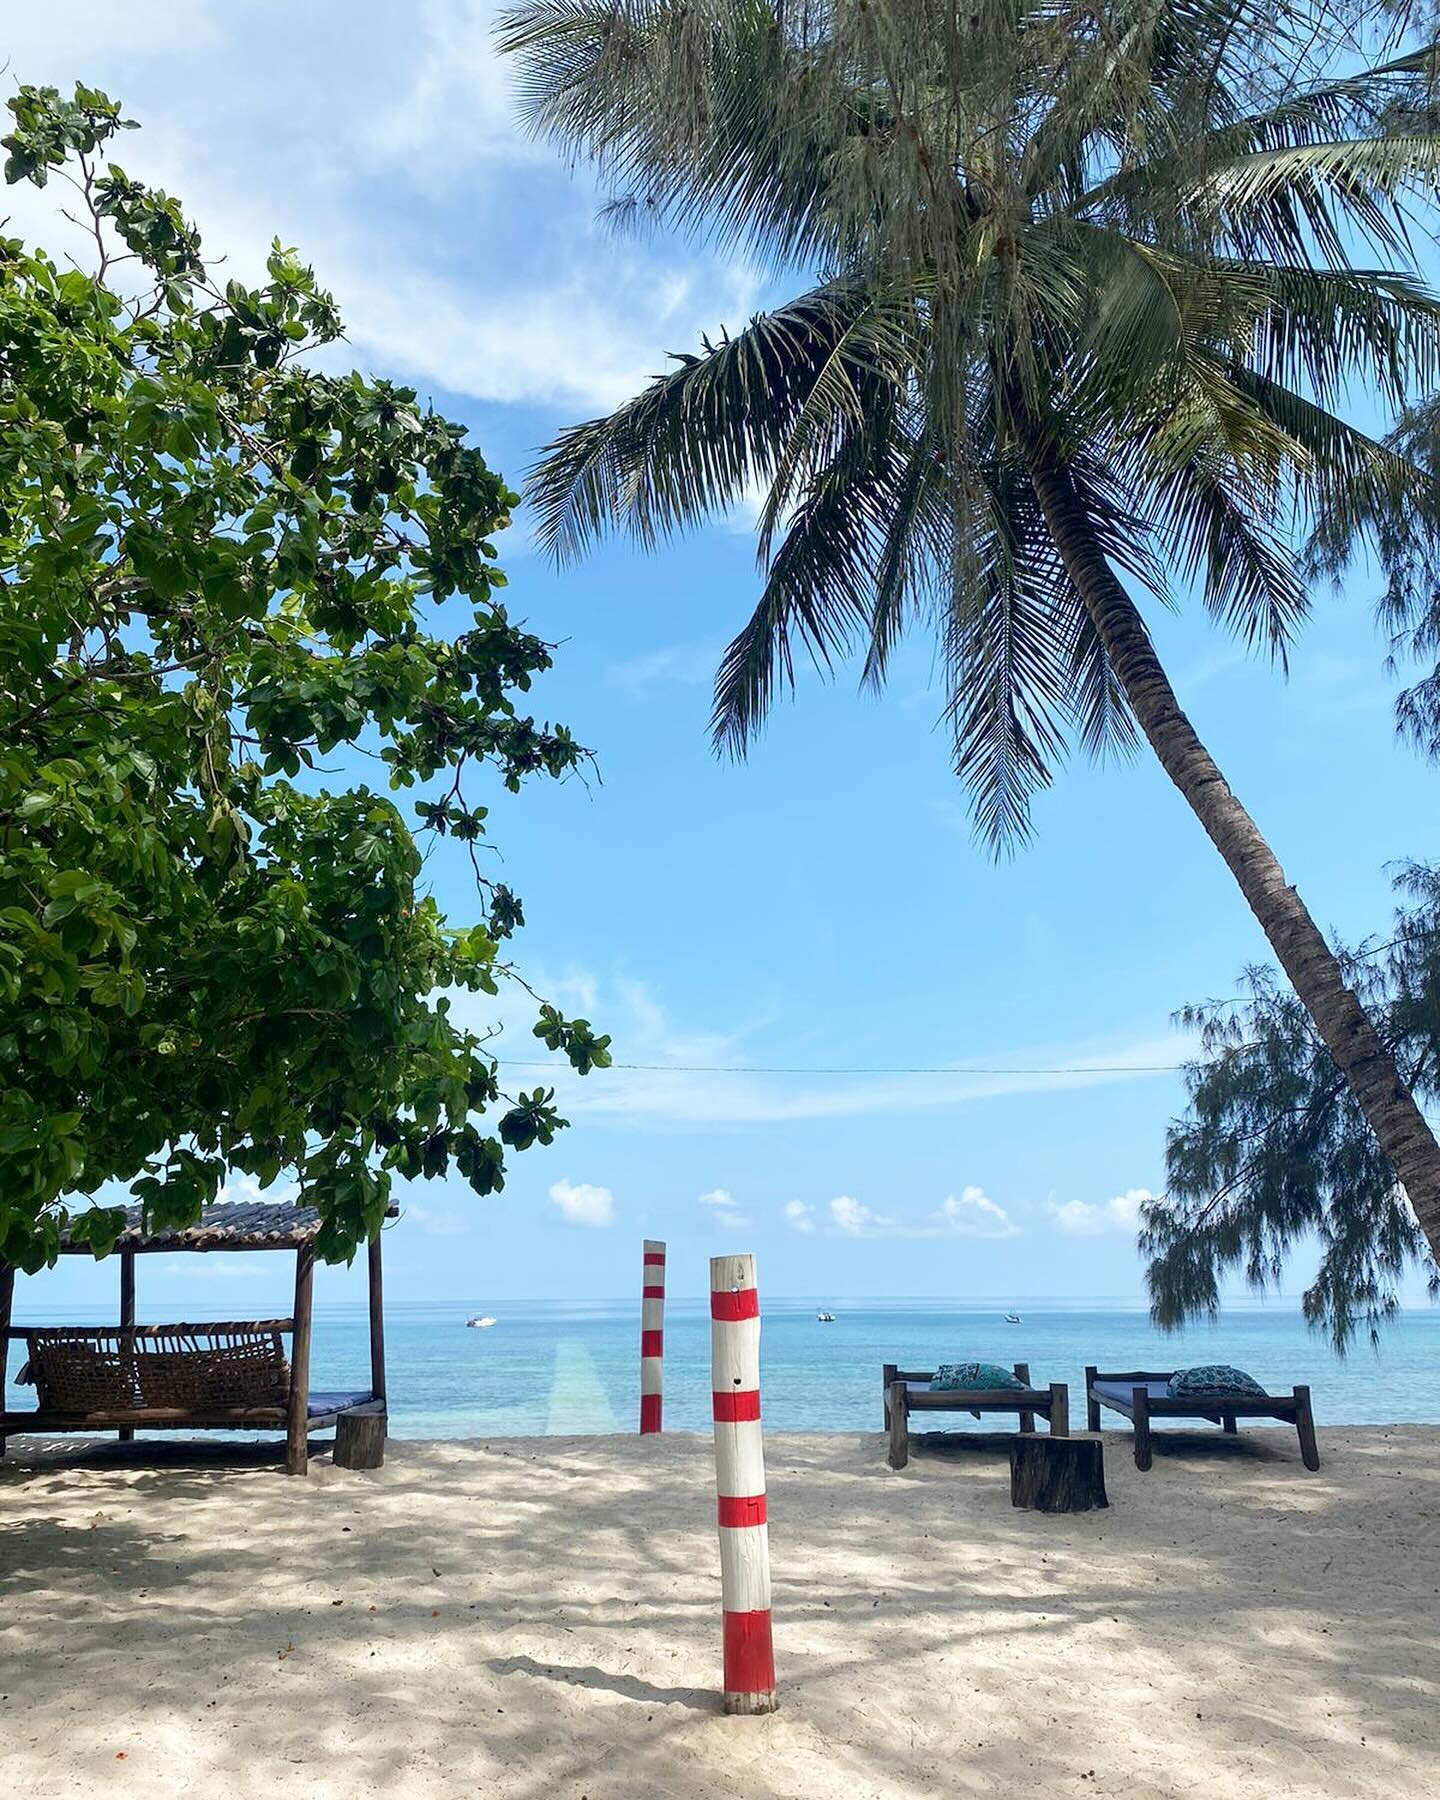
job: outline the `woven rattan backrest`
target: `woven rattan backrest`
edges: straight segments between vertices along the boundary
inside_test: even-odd
[[[99,1330],[51,1328],[27,1332],[29,1357],[41,1408],[74,1414],[160,1408],[204,1413],[233,1408],[283,1406],[289,1395],[289,1372],[279,1331],[218,1327],[201,1331],[151,1328],[137,1334],[120,1327]]]

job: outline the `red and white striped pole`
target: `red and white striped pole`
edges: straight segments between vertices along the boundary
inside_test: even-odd
[[[640,1435],[661,1433],[663,1396],[663,1327],[666,1247],[663,1242],[646,1240],[643,1247],[641,1322],[640,1405]]]
[[[761,1714],[776,1711],[766,1493],[759,1388],[759,1308],[753,1255],[711,1258],[712,1379],[724,1637],[723,1711],[728,1714]]]

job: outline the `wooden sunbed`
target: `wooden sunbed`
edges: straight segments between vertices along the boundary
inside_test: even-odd
[[[1152,1420],[1159,1418],[1204,1419],[1221,1425],[1226,1433],[1237,1433],[1239,1419],[1274,1419],[1295,1425],[1304,1467],[1318,1471],[1319,1461],[1309,1386],[1298,1386],[1285,1395],[1172,1398],[1167,1388],[1174,1372],[1138,1371],[1109,1372],[1086,1366],[1087,1430],[1101,1431],[1101,1408],[1108,1408],[1131,1419],[1134,1429],[1134,1455],[1137,1468],[1144,1472],[1152,1468]]]
[[[909,1459],[909,1415],[914,1412],[970,1412],[977,1418],[986,1413],[1018,1413],[1020,1432],[1034,1432],[1037,1413],[1045,1418],[1051,1435],[1069,1436],[1068,1384],[1054,1382],[1046,1388],[1031,1388],[1029,1364],[1014,1364],[1015,1377],[1023,1384],[1021,1389],[981,1390],[932,1390],[929,1386],[935,1371],[906,1371],[892,1364],[883,1365],[884,1418],[889,1437],[889,1463],[892,1468],[904,1468]]]

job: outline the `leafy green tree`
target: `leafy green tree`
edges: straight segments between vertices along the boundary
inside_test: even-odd
[[[1436,515],[1436,482],[1407,455],[1358,429],[1345,404],[1359,392],[1397,409],[1440,375],[1440,307],[1417,274],[1406,213],[1440,169],[1432,40],[1368,63],[1355,49],[1362,8],[1309,0],[746,0],[523,0],[500,28],[533,129],[599,166],[622,216],[692,232],[818,280],[797,298],[702,349],[611,414],[570,428],[547,449],[532,484],[544,538],[564,558],[616,527],[647,545],[760,489],[763,593],[717,675],[716,740],[742,752],[804,649],[822,666],[858,651],[867,683],[880,684],[901,634],[919,625],[936,633],[947,673],[956,771],[972,790],[980,831],[999,847],[1027,834],[1030,800],[1073,738],[1094,754],[1145,739],[1216,845],[1405,1189],[1432,1247],[1440,1248],[1440,1149],[1388,1047],[1267,842],[1190,724],[1158,659],[1137,596],[1163,603],[1175,581],[1198,592],[1216,623],[1281,658],[1307,607],[1293,547],[1314,528]]]
[[[530,775],[564,776],[583,754],[565,729],[538,724],[516,706],[551,655],[505,615],[491,540],[516,500],[459,428],[389,382],[319,372],[306,353],[341,336],[336,305],[294,253],[275,245],[262,286],[218,282],[177,202],[103,159],[125,120],[102,93],[22,87],[12,101],[6,180],[68,181],[94,237],[94,267],[66,269],[15,239],[0,240],[0,1258],[31,1270],[53,1257],[70,1198],[126,1183],[157,1225],[187,1223],[237,1169],[267,1185],[286,1174],[324,1214],[320,1253],[342,1259],[379,1227],[395,1177],[460,1175],[481,1195],[503,1186],[505,1151],[548,1142],[561,1124],[545,1087],[505,1100],[482,1039],[455,1019],[452,992],[493,995],[511,972],[500,947],[523,917],[515,895],[486,881],[484,918],[453,927],[422,888],[422,853],[404,810],[370,785],[326,786],[322,757],[367,758],[392,790],[415,789],[419,825],[476,849],[487,827],[464,782],[483,769],[513,792]],[[545,1006],[535,1031],[582,1072],[609,1062],[606,1039]],[[72,1229],[103,1254],[124,1215],[102,1203],[76,1213]]]
[[[1440,1292],[1440,1267],[1406,1204],[1368,1121],[1305,1010],[1270,968],[1254,968],[1238,1000],[1193,1006],[1180,1017],[1201,1035],[1201,1055],[1187,1070],[1189,1109],[1169,1134],[1167,1194],[1145,1206],[1141,1238],[1154,1317],[1165,1329],[1219,1311],[1221,1281],[1236,1270],[1260,1291],[1277,1283],[1297,1245],[1320,1244],[1319,1271],[1304,1297],[1305,1316],[1344,1349],[1362,1320],[1372,1335],[1397,1309],[1397,1284],[1408,1268],[1423,1269],[1433,1293]],[[1400,878],[1412,901],[1399,911],[1389,940],[1342,954],[1342,965],[1413,1092],[1432,1105],[1440,1101],[1440,870],[1412,866]]]

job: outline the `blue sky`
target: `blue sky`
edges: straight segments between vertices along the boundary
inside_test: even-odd
[[[963,795],[951,779],[929,646],[913,644],[880,700],[807,678],[744,767],[715,761],[705,731],[714,658],[754,603],[753,546],[740,526],[720,525],[646,559],[619,545],[560,575],[529,548],[523,514],[503,545],[512,611],[561,646],[536,708],[569,723],[598,756],[600,780],[493,797],[494,837],[530,918],[517,955],[533,984],[612,1033],[618,1060],[658,1066],[558,1082],[574,1125],[549,1149],[516,1158],[505,1195],[481,1202],[460,1185],[415,1187],[388,1244],[391,1294],[496,1308],[515,1296],[618,1296],[636,1287],[641,1237],[670,1241],[672,1292],[700,1293],[711,1253],[754,1248],[772,1293],[1138,1298],[1143,1284],[1132,1241],[1136,1196],[1161,1186],[1165,1124],[1181,1103],[1176,1007],[1227,991],[1264,942],[1201,830],[1153,763],[1068,768],[1037,808],[1038,843],[997,867],[971,842]],[[59,1],[6,19],[9,79],[102,85],[145,127],[121,146],[130,172],[174,190],[239,273],[257,270],[272,234],[300,247],[342,302],[356,364],[413,383],[441,409],[470,423],[491,460],[517,483],[532,452],[560,427],[621,399],[704,331],[742,322],[766,296],[756,271],[673,242],[621,243],[597,224],[591,187],[516,131],[483,0],[384,5]],[[1351,937],[1384,927],[1391,902],[1386,863],[1437,854],[1433,776],[1393,739],[1390,681],[1363,576],[1319,605],[1286,681],[1193,615],[1150,617],[1183,702],[1322,922]],[[502,1008],[509,1081],[543,1080],[518,999]],[[64,248],[51,200],[11,191],[11,227]],[[46,1299],[108,1299],[114,1273],[68,1264]],[[255,1276],[222,1259],[206,1272],[206,1311],[254,1293]],[[196,1260],[156,1259],[145,1276],[153,1300],[191,1294]],[[458,918],[473,906],[463,863],[439,853],[431,863],[436,890]],[[957,1069],[1022,1073],[770,1073],[777,1069]]]

